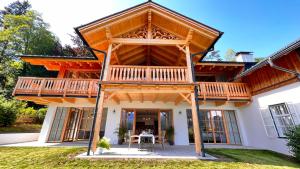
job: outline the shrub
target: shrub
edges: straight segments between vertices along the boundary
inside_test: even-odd
[[[17,105],[15,100],[7,100],[3,97],[0,97],[0,127],[6,127],[10,126],[15,123],[17,115],[16,117],[16,115],[18,110]]]
[[[287,145],[294,156],[299,162],[300,160],[300,125],[297,125],[299,126],[289,128],[287,132],[285,134],[288,140],[288,141]]]
[[[102,139],[101,138],[97,144],[97,147],[101,147],[101,148],[109,150],[111,146],[110,144],[110,140],[108,138],[104,137]]]
[[[47,108],[40,108],[37,112],[36,119],[37,117],[37,123],[42,124],[45,118],[47,112]]]

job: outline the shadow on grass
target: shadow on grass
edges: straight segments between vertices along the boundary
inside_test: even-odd
[[[207,153],[208,153],[218,158],[222,161],[233,162],[240,162],[254,164],[267,165],[280,166],[284,166],[300,168],[300,163],[294,158],[290,156],[267,150],[256,150],[250,149],[252,150],[242,149],[228,149],[213,148],[209,149],[206,149]]]

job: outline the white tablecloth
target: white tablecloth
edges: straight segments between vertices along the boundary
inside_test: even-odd
[[[155,136],[152,134],[140,134],[138,140],[138,144],[142,143],[141,142],[141,138],[152,138],[152,143],[155,144]]]

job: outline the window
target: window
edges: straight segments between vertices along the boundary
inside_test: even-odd
[[[235,112],[232,110],[200,110],[199,115],[198,113],[199,124],[202,131],[203,142],[208,143],[216,143],[237,144],[241,144],[241,141],[238,127]],[[194,143],[194,136],[193,127],[192,114],[191,109],[187,109],[187,121],[188,125],[189,141],[190,143]]]
[[[274,123],[276,131],[277,131],[278,137],[285,137],[285,134],[288,128],[295,125],[294,119],[293,116],[285,103],[279,103],[281,104],[269,105],[269,109],[271,114],[272,119]]]
[[[67,111],[69,110],[68,108],[58,107],[56,111],[54,119],[52,125],[48,140],[50,142],[60,142],[61,140],[61,136],[65,119],[66,117]]]

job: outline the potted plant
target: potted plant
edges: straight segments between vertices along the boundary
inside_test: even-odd
[[[127,132],[127,129],[124,127],[120,127],[116,129],[114,133],[116,133],[118,136],[118,144],[121,145],[122,145],[122,144]]]
[[[97,144],[99,154],[103,154],[104,149],[105,149],[109,150],[111,146],[110,144],[110,140],[108,138],[104,137],[102,138],[101,138]]]
[[[174,129],[172,126],[170,127],[166,130],[166,134],[168,142],[170,145],[174,145],[174,139],[173,141],[174,137]]]

